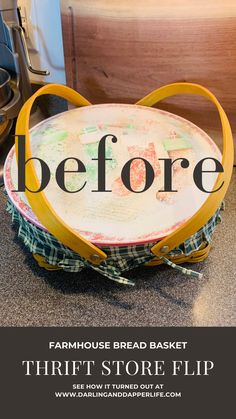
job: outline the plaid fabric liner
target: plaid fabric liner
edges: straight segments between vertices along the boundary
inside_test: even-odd
[[[66,247],[53,236],[49,233],[42,230],[26,220],[18,211],[12,203],[8,199],[7,207],[7,211],[11,214],[13,223],[17,223],[18,227],[18,235],[31,252],[43,256],[47,262],[52,265],[56,265],[66,271],[73,272],[78,272],[85,268],[92,268],[108,278],[112,280],[123,284],[134,285],[134,282],[123,277],[122,273],[137,267],[155,258],[150,249],[155,243],[151,243],[126,246],[102,246],[101,248],[107,255],[107,259],[98,266],[92,265],[78,254]],[[199,249],[203,242],[211,243],[212,236],[216,227],[221,221],[220,210],[223,209],[223,203],[208,223],[183,243],[168,254],[163,259],[164,263],[170,264],[165,261],[166,257],[178,255],[189,255],[193,252]],[[178,267],[186,274],[188,270],[184,268]],[[190,274],[195,271],[189,271]]]

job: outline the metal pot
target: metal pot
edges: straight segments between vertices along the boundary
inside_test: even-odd
[[[0,68],[0,108],[1,108],[7,104],[10,101],[12,92],[11,91],[10,81],[11,79],[10,75],[7,71],[2,68]]]

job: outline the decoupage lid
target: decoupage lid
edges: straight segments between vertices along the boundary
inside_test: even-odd
[[[161,110],[136,105],[116,104],[102,104],[73,109],[50,118],[33,127],[30,132],[32,155],[44,160],[50,168],[51,179],[44,192],[56,212],[65,222],[88,240],[99,245],[122,245],[155,242],[171,233],[198,211],[208,196],[195,185],[193,178],[193,171],[197,163],[202,159],[210,157],[221,161],[221,153],[211,138],[202,130],[190,122],[180,117]],[[31,210],[24,193],[12,192],[17,189],[17,167],[14,148],[11,149],[5,165],[5,187],[10,198],[20,213],[39,228],[44,228]],[[135,191],[143,190],[145,182],[145,166],[142,158],[151,164],[155,179],[147,191],[138,193],[131,192],[125,187],[121,178],[122,169],[129,160],[138,157],[130,166],[130,184]],[[113,192],[95,192],[98,188],[98,142],[106,135],[106,189]],[[164,187],[164,159],[177,159],[184,158],[190,162],[189,168],[182,168],[179,161],[173,165],[173,176],[172,183],[174,192],[161,192]],[[85,173],[76,173],[79,164],[73,159],[67,161],[65,169],[72,172],[65,174],[65,186],[71,193],[65,192],[58,186],[55,175],[58,165],[62,160],[73,157],[82,161],[86,169]],[[216,181],[217,173],[212,172],[203,175],[204,189],[211,191]],[[208,159],[203,166],[204,170],[215,171],[215,163]],[[35,165],[39,179],[42,177],[39,163],[35,160]],[[74,192],[85,184],[84,188],[78,192]],[[118,142],[111,142],[114,135]]]

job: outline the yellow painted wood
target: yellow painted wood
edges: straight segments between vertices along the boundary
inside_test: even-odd
[[[217,99],[209,90],[198,84],[186,83],[172,83],[174,84],[167,85],[155,90],[137,102],[138,105],[151,106],[164,99],[174,95],[185,94],[193,94],[202,96],[212,101],[218,110],[221,122],[223,135],[223,143],[222,164],[224,169],[224,173],[219,173],[213,189],[217,189],[223,184],[219,191],[214,193],[209,194],[207,199],[199,210],[186,222],[182,225],[174,232],[153,246],[151,250],[157,256],[163,256],[163,253],[167,253],[185,241],[189,237],[205,225],[214,214],[220,205],[227,191],[230,181],[233,167],[234,151],[233,139],[230,125],[227,117],[223,109]]]
[[[233,162],[233,140],[230,125],[227,117],[222,107],[214,95],[208,90],[200,85],[188,83],[176,83],[164,86],[152,92],[137,102],[138,105],[151,106],[163,99],[174,95],[185,94],[197,94],[209,99],[214,103],[219,113],[221,121],[223,134],[223,145],[222,164],[224,168],[224,173],[220,173],[213,188],[216,189],[224,182],[223,186],[218,192],[210,194],[205,202],[196,214],[192,217],[173,233],[153,246],[151,250],[157,256],[163,256],[162,248],[167,246],[169,252],[206,224],[209,219],[215,212],[223,199],[228,188],[232,172]],[[32,193],[26,190],[26,195],[33,211],[40,221],[47,229],[52,234],[65,245],[79,254],[91,263],[99,265],[107,256],[103,251],[86,240],[72,229],[58,216],[45,196],[43,192],[36,193]],[[16,127],[16,135],[25,135],[26,149],[26,159],[30,159],[32,156],[30,145],[29,130],[29,119],[32,106],[36,98],[43,94],[54,94],[64,98],[77,106],[87,106],[91,104],[78,93],[71,89],[63,85],[51,84],[43,87],[36,92],[25,104],[22,108],[18,117]],[[28,186],[31,190],[37,190],[39,187],[39,183],[32,159],[26,166],[26,175]],[[18,138],[16,138],[16,156],[18,156]],[[94,255],[98,256],[98,260],[94,260]]]
[[[25,193],[31,207],[36,216],[45,228],[60,241],[74,251],[78,253],[87,260],[94,264],[99,265],[102,260],[106,259],[106,254],[100,249],[85,239],[65,223],[56,213],[43,192],[33,193],[26,190]],[[34,95],[29,98],[22,108],[17,119],[15,135],[25,135],[26,156],[26,160],[30,159],[32,155],[30,144],[29,129],[29,123],[30,113],[35,99],[41,95],[48,94],[52,94],[60,96],[74,104],[76,106],[87,106],[91,104],[82,96],[74,90],[63,85],[53,84],[49,84],[39,89]],[[32,159],[26,164],[26,176],[28,188],[32,190],[39,190],[39,183],[33,161]],[[16,149],[16,156],[18,159],[18,140],[17,136],[15,141]]]

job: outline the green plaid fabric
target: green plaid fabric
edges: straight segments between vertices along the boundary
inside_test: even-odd
[[[98,266],[92,265],[78,254],[66,247],[53,236],[49,233],[40,229],[25,219],[18,211],[12,203],[8,200],[7,207],[7,211],[11,214],[13,223],[18,224],[18,236],[24,243],[31,252],[43,256],[48,263],[55,266],[56,265],[66,271],[73,272],[78,272],[85,268],[92,268],[108,278],[112,280],[123,284],[134,285],[134,282],[127,279],[122,276],[123,272],[133,269],[155,258],[150,249],[155,244],[154,242],[141,245],[121,246],[102,246],[101,248],[107,255],[107,259]],[[178,255],[189,255],[200,248],[203,242],[210,243],[217,224],[221,222],[221,218],[220,214],[221,206],[207,224],[179,246],[170,252],[166,257]],[[182,270],[183,273],[197,276],[198,274],[194,272],[178,266],[177,269]],[[164,262],[175,268],[177,266],[172,263],[168,263],[168,259],[162,258]]]

